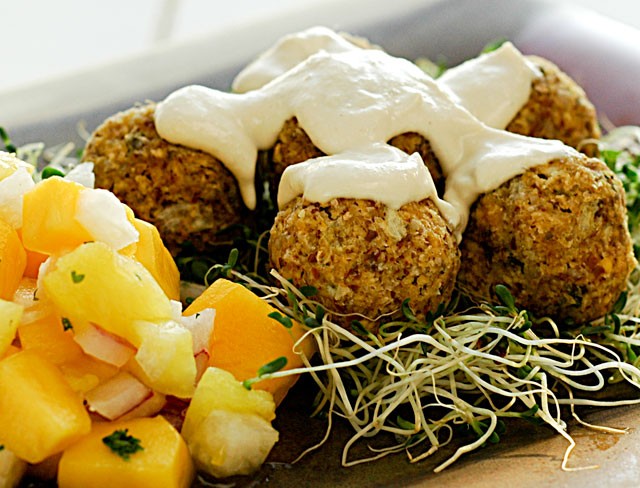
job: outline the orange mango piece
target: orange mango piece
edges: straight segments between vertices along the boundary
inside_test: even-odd
[[[57,365],[79,358],[84,354],[81,348],[73,339],[73,334],[71,330],[64,331],[64,324],[71,328],[71,323],[64,321],[59,315],[51,314],[25,325],[21,325],[18,329],[18,334],[22,348],[33,352],[53,363]]]
[[[180,300],[180,277],[178,269],[173,258],[163,243],[157,228],[152,224],[136,218],[133,223],[140,235],[134,258],[142,264],[143,264],[156,280],[168,297],[174,300]]]
[[[204,291],[184,312],[185,317],[212,307],[216,312],[210,346],[210,355],[209,365],[229,371],[240,381],[255,377],[260,367],[282,356],[288,359],[286,369],[291,369],[304,365],[301,357],[293,348],[296,341],[303,335],[304,331],[300,325],[294,322],[292,329],[288,329],[267,315],[277,310],[242,285],[220,278]],[[286,377],[264,380],[253,384],[255,388],[266,390],[272,394],[277,404],[284,398],[288,390],[297,381],[297,376]],[[313,354],[314,346],[310,340],[305,340],[301,348],[308,358]]]
[[[77,183],[55,176],[40,182],[30,191],[24,195],[23,204],[23,222],[22,235],[25,248],[29,250],[49,255],[62,253],[70,250],[85,242],[93,240],[91,235],[75,218],[76,207],[80,194],[84,187]]]
[[[171,424],[161,416],[150,418],[144,418],[106,423],[95,423],[91,433],[65,451],[60,461],[58,473],[58,487],[63,488],[89,487],[96,488],[130,488],[188,488],[194,479],[194,467],[185,441]],[[106,445],[103,439],[117,431],[126,431],[126,434],[140,441],[141,450],[130,454],[128,459],[124,459]]]
[[[48,255],[33,251],[25,248],[26,254],[26,266],[24,271],[23,276],[29,278],[37,279],[39,271],[40,266],[48,257]],[[18,235],[23,243],[22,234],[22,229],[18,229]]]
[[[81,397],[72,390],[57,367],[34,352],[22,351],[0,361],[0,439],[0,443],[13,452],[20,458],[32,463],[37,463],[63,450],[90,432],[91,422]]]
[[[11,300],[23,276],[27,261],[26,252],[17,233],[9,224],[0,219],[0,298],[6,300]]]

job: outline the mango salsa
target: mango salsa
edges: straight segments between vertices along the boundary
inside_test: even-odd
[[[278,438],[278,433],[269,423],[275,418],[275,405],[272,395],[265,391],[248,390],[229,373],[220,369],[211,367],[206,370],[201,379],[187,411],[182,430],[182,434],[188,445],[197,467],[214,476],[223,477],[241,474],[250,474],[262,464]]]
[[[82,400],[70,387],[59,370],[53,364],[30,351],[23,351],[7,357],[0,362],[0,443],[13,452],[20,458],[32,463],[37,463],[52,455],[65,449],[90,431],[91,422]]]
[[[157,228],[153,225],[137,218],[132,222],[139,233],[139,239],[136,250],[134,255],[135,259],[145,266],[165,292],[170,299],[176,300],[180,300],[180,276],[175,261],[163,243]]]
[[[60,461],[58,475],[58,484],[60,488],[113,488],[146,488],[185,488],[191,485],[194,475],[194,469],[186,444],[180,435],[171,424],[161,416],[145,418],[119,422],[94,424],[91,433],[65,451]],[[115,443],[102,440],[119,431],[124,436],[132,437],[131,443],[139,442],[140,450],[131,449],[129,453],[108,446]]]
[[[209,365],[229,371],[240,381],[255,377],[259,368],[281,356],[287,358],[287,369],[303,366],[301,356],[293,349],[295,342],[305,333],[298,323],[294,323],[293,329],[288,329],[268,315],[276,310],[266,302],[241,285],[224,279],[219,279],[209,287],[184,311],[184,315],[191,315],[210,307],[216,310],[215,324],[210,344],[210,355]],[[257,383],[253,387],[271,392],[278,404],[283,398],[298,378],[291,376],[282,378],[264,380]],[[300,348],[309,358],[313,352],[313,343],[305,341]]]
[[[2,357],[9,348],[15,337],[18,325],[20,322],[23,312],[23,307],[18,304],[0,299],[0,357]]]
[[[93,240],[91,234],[74,218],[79,195],[85,188],[80,184],[55,176],[42,181],[24,195],[23,206],[23,223],[22,234],[24,245],[27,249],[44,254],[59,254],[73,249],[84,242]]]
[[[27,262],[27,258],[25,250],[16,231],[5,221],[0,219],[0,299],[11,300],[22,278]]]
[[[57,260],[53,269],[42,278],[44,289],[47,295],[64,316],[70,319],[72,324],[76,320],[95,323],[104,329],[128,340],[137,347],[140,343],[141,339],[132,326],[134,321],[163,322],[171,319],[172,315],[171,302],[146,268],[133,259],[119,254],[105,244],[98,242],[83,244]]]

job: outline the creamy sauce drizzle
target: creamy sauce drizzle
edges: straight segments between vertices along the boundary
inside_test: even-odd
[[[450,93],[455,101],[466,108],[480,120],[491,127],[504,129],[528,100],[533,79],[541,75],[539,69],[519,52],[511,42],[505,42],[498,49],[480,55],[446,71],[438,80],[439,84]],[[285,36],[246,67],[237,75],[232,84],[233,91],[243,93],[260,88],[314,54],[322,51],[334,53],[358,50],[362,47],[346,40],[343,36],[328,28],[319,26]]]
[[[458,216],[452,206],[438,197],[434,182],[426,166],[417,153],[410,155],[388,144],[375,143],[360,150],[347,151],[335,155],[316,158],[290,166],[285,171],[280,182],[278,196],[278,207],[282,208],[299,195],[309,201],[325,203],[335,198],[354,198],[378,201],[395,210],[408,203],[431,198],[452,227],[456,224]]]
[[[260,88],[266,84],[316,53],[322,51],[335,53],[361,49],[341,35],[330,29],[322,26],[316,26],[297,33],[290,34],[283,37],[255,60],[245,67],[235,78],[232,83],[232,90],[237,93],[243,93]]]
[[[392,136],[411,131],[419,133],[429,140],[447,179],[444,199],[458,211],[456,230],[459,237],[466,224],[470,206],[481,193],[495,188],[526,169],[576,152],[559,142],[528,138],[491,128],[481,122],[455,100],[450,93],[411,62],[391,56],[381,51],[356,49],[335,53],[321,51],[312,55],[260,88],[241,94],[227,93],[198,86],[189,86],[175,92],[157,106],[156,127],[161,136],[169,141],[209,152],[222,161],[237,178],[246,206],[254,209],[256,202],[254,175],[258,150],[272,147],[285,120],[295,116],[316,146],[325,153],[331,155],[388,141]]]

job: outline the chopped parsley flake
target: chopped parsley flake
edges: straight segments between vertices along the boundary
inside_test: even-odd
[[[84,280],[85,276],[84,274],[79,274],[74,270],[71,271],[71,276],[73,283],[77,283],[76,284],[81,282]]]
[[[112,452],[119,456],[126,461],[130,460],[130,456],[136,452],[144,450],[140,440],[128,434],[128,429],[124,429],[122,430],[116,430],[111,434],[103,438],[102,441],[106,446],[110,448]]]
[[[64,317],[62,317],[61,321],[63,326],[63,330],[65,331],[74,329],[73,328],[73,326],[71,322],[68,318]]]

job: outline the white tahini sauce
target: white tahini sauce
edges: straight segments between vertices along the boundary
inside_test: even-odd
[[[284,36],[271,47],[237,74],[232,83],[232,91],[239,93],[244,93],[261,87],[308,58],[310,56],[321,51],[336,53],[359,49],[361,48],[350,41],[342,35],[326,27],[318,26]]]
[[[466,224],[470,206],[481,193],[497,187],[523,170],[576,152],[557,141],[531,139],[488,127],[453,99],[450,93],[408,60],[393,57],[381,51],[359,49],[336,53],[318,52],[258,89],[242,94],[231,94],[198,86],[189,86],[176,91],[157,106],[155,118],[156,127],[160,135],[169,141],[209,152],[222,161],[237,178],[246,206],[254,209],[256,202],[254,176],[257,150],[271,148],[285,121],[295,116],[316,146],[326,154],[332,155],[378,143],[385,143],[393,136],[411,131],[421,134],[430,142],[447,179],[444,198],[459,212],[458,237]]]
[[[278,207],[282,208],[293,199],[300,195],[308,201],[327,202],[335,198],[352,198],[374,200],[396,210],[408,203],[431,198],[452,226],[456,226],[458,215],[452,206],[438,197],[434,181],[419,154],[410,155],[392,146],[382,143],[375,143],[363,148],[343,152],[335,155],[320,157],[287,167],[280,182],[278,194]]]
[[[449,90],[455,101],[466,108],[480,120],[491,127],[504,129],[528,100],[533,79],[541,75],[539,69],[519,52],[511,42],[505,42],[498,49],[469,60],[455,67],[449,69],[437,80],[440,85]],[[326,27],[318,26],[285,36],[246,67],[237,75],[232,84],[233,91],[241,93],[260,88],[317,52],[324,51],[333,53],[360,50],[361,46],[349,41],[342,35]]]
[[[530,96],[532,80],[542,75],[538,68],[524,57],[510,42],[506,42],[499,48],[491,52],[480,55],[444,72],[437,82],[449,90],[456,101],[467,109],[480,120],[491,127],[502,129],[506,127],[528,100]]]

